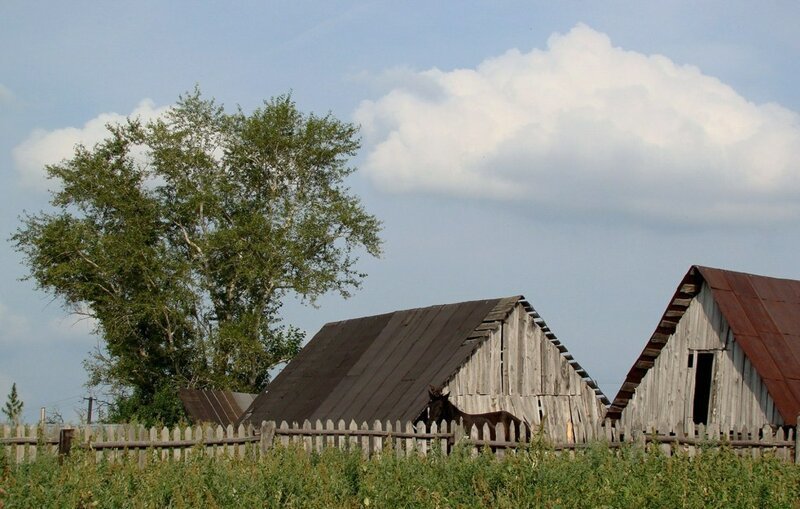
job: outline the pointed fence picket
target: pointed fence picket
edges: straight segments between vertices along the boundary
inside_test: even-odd
[[[383,426],[379,420],[375,420],[372,429],[377,433],[373,437],[372,441],[372,445],[370,453],[374,456],[378,457],[382,454],[383,448],[383,436],[381,436],[383,430]]]
[[[394,443],[395,453],[397,457],[402,457],[405,453],[404,441],[401,437],[404,429],[401,423],[398,419],[394,424],[394,436],[395,438]]]

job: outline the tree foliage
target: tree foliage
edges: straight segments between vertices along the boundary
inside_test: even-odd
[[[12,383],[12,387],[9,394],[8,394],[6,402],[2,410],[9,423],[16,425],[20,423],[22,412],[24,405],[23,401],[20,400],[17,392],[16,383]]]
[[[304,337],[298,329],[281,324],[279,311],[286,296],[295,295],[312,303],[324,293],[336,292],[347,298],[365,276],[355,269],[359,253],[380,254],[380,222],[367,212],[343,182],[355,170],[347,164],[359,147],[357,127],[332,117],[301,113],[289,95],[273,98],[248,115],[240,109],[231,114],[196,90],[183,96],[163,117],[147,123],[134,119],[109,127],[109,136],[93,148],[77,146],[73,158],[45,168],[58,187],[50,201],[55,210],[26,216],[12,239],[24,256],[32,278],[41,288],[62,299],[70,311],[92,317],[104,342],[87,362],[91,384],[111,387],[118,396],[118,419],[133,416],[170,422],[180,410],[175,397],[175,386],[214,387],[255,393],[266,385],[272,367],[293,357]]]

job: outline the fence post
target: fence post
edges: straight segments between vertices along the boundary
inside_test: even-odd
[[[266,453],[272,446],[273,441],[275,433],[275,421],[263,421],[261,426],[260,439],[260,450],[262,454]]]
[[[800,433],[797,432],[800,431],[800,415],[798,415],[795,430],[795,443],[794,458],[795,464],[800,464]]]
[[[63,462],[63,458],[69,455],[71,450],[72,441],[74,436],[74,428],[61,428],[59,434],[58,452],[59,458],[59,463]]]

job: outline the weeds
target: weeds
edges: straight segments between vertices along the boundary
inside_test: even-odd
[[[17,466],[9,463],[0,447],[0,509],[52,507],[106,508],[271,507],[347,508],[526,507],[702,508],[706,507],[779,508],[800,508],[800,467],[768,457],[759,459],[738,457],[728,448],[710,449],[695,457],[679,454],[667,458],[656,446],[645,450],[634,445],[615,451],[598,444],[572,455],[537,446],[499,460],[487,452],[473,456],[467,448],[457,448],[449,457],[433,451],[428,457],[397,458],[389,449],[379,458],[364,460],[357,451],[348,452],[332,449],[310,455],[297,448],[277,448],[259,459],[210,458],[197,454],[185,461],[153,461],[142,469],[135,461],[95,462],[93,455],[79,450],[60,466],[53,456],[41,455],[34,462]]]

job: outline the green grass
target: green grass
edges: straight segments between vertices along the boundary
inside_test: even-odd
[[[52,507],[160,508],[165,507],[244,507],[353,507],[486,507],[499,508],[536,507],[703,508],[708,507],[779,508],[800,508],[800,467],[768,457],[760,459],[740,458],[727,448],[710,449],[693,458],[679,454],[668,458],[655,448],[646,450],[633,446],[614,452],[599,444],[574,455],[554,453],[542,446],[499,460],[487,453],[472,457],[465,449],[448,456],[435,455],[400,459],[390,454],[364,461],[357,452],[350,453],[332,449],[319,454],[308,454],[295,448],[277,448],[259,460],[208,458],[198,455],[185,462],[155,461],[142,468],[134,463],[93,462],[93,457],[78,451],[61,466],[53,456],[41,456],[33,463],[17,466],[10,464],[0,447],[0,509]]]

